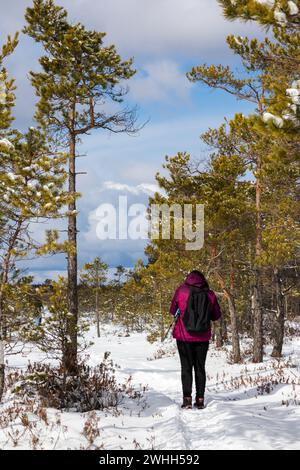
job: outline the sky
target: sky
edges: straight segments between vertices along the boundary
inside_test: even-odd
[[[128,203],[147,204],[148,198],[157,188],[155,175],[162,167],[166,155],[172,156],[181,151],[189,152],[194,159],[207,159],[208,151],[199,138],[200,134],[210,127],[218,127],[227,118],[233,117],[236,112],[248,113],[253,111],[252,105],[218,91],[213,91],[202,85],[189,83],[185,75],[193,66],[205,63],[226,64],[238,71],[239,61],[226,46],[226,36],[230,34],[253,37],[263,37],[256,23],[227,22],[223,17],[221,9],[216,0],[95,0],[57,0],[57,4],[67,8],[71,22],[80,22],[89,28],[106,32],[105,45],[114,44],[124,60],[132,56],[137,73],[129,82],[129,92],[125,101],[126,105],[137,106],[139,123],[147,123],[136,135],[130,136],[123,134],[115,135],[99,130],[84,138],[78,152],[86,156],[78,160],[78,170],[88,174],[78,176],[78,189],[83,195],[78,201],[79,253],[79,268],[99,255],[112,268],[120,264],[131,268],[138,259],[143,257],[146,240],[99,240],[96,233],[97,219],[97,208],[104,203],[116,204],[120,196],[128,196]],[[15,111],[15,126],[24,130],[33,124],[35,97],[28,76],[29,70],[38,70],[38,58],[42,51],[30,38],[21,35],[19,47],[7,63],[8,72],[16,78],[17,92],[17,105]],[[23,28],[25,8],[31,5],[31,0],[0,0],[1,12],[0,42],[4,42],[5,36]],[[64,254],[27,261],[23,266],[35,276],[36,281],[65,274],[66,260]],[[46,225],[33,226],[34,237],[43,241]],[[52,228],[66,229],[66,220],[54,223]]]

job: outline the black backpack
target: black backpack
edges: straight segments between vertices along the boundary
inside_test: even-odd
[[[197,333],[203,333],[209,330],[210,326],[211,318],[211,306],[208,294],[208,288],[201,288],[190,286],[190,293],[188,299],[186,309],[183,318],[183,323],[187,332],[192,334]]]

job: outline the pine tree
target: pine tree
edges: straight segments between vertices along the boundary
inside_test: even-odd
[[[132,60],[122,61],[114,46],[103,46],[105,33],[87,30],[81,23],[73,24],[68,22],[66,9],[55,5],[54,0],[34,0],[32,8],[28,8],[25,15],[27,23],[24,31],[44,47],[46,54],[39,59],[43,71],[37,73],[31,72],[32,83],[40,99],[38,103],[36,117],[38,121],[53,137],[61,146],[65,144],[69,147],[69,192],[73,195],[76,191],[76,167],[77,147],[80,137],[95,129],[105,129],[114,133],[125,132],[130,133],[135,132],[136,110],[122,109],[110,114],[104,106],[110,101],[120,103],[127,91],[123,86],[124,81],[132,77],[135,72],[132,68]],[[65,355],[65,366],[71,375],[76,373],[77,343],[76,327],[78,319],[77,273],[77,218],[76,203],[74,199],[69,205],[68,238],[71,248],[68,253],[68,289],[70,318],[68,328],[71,341]]]
[[[168,178],[158,176],[159,185],[170,195],[169,203],[177,201],[182,204],[184,200],[194,200],[205,205],[205,245],[201,250],[191,254],[189,269],[197,267],[205,272],[209,279],[213,279],[227,301],[230,317],[234,362],[241,362],[239,339],[238,316],[236,302],[237,296],[237,272],[240,267],[238,256],[243,254],[243,249],[253,231],[253,226],[249,222],[249,214],[253,212],[252,204],[253,200],[253,192],[252,185],[248,182],[239,180],[244,176],[246,169],[242,158],[233,145],[225,145],[225,125],[218,130],[212,129],[202,135],[203,141],[219,152],[212,154],[204,170],[191,161],[189,156],[180,154],[168,160],[166,167],[170,173]],[[183,252],[177,242],[177,258],[179,264],[183,264]],[[168,253],[176,247],[171,245],[168,249]],[[222,141],[222,145],[219,150],[217,143]],[[159,241],[160,246],[163,241]]]
[[[31,236],[30,223],[64,216],[64,211],[59,212],[70,200],[69,194],[62,188],[67,175],[62,167],[66,160],[64,155],[49,155],[44,135],[35,129],[31,129],[24,136],[19,133],[10,139],[11,146],[5,151],[1,153],[1,160],[3,172],[0,177],[1,211],[3,215],[3,235],[1,241],[1,257],[2,265],[0,283],[0,329],[5,329],[5,318],[3,314],[7,287],[9,282],[9,274],[16,261],[30,256],[34,256],[66,249],[65,244],[58,244],[58,237],[55,231],[48,231],[46,242],[42,245],[36,242]]]
[[[275,46],[267,39],[260,45],[256,39],[249,42],[248,38],[229,36],[227,40],[230,47],[242,60],[244,76],[236,77],[228,66],[209,66],[205,65],[194,67],[187,75],[190,81],[195,82],[199,81],[211,87],[220,89],[232,95],[241,100],[246,100],[255,104],[257,114],[250,118],[247,126],[251,130],[250,135],[254,133],[258,135],[254,140],[255,144],[251,146],[251,170],[255,176],[256,186],[256,226],[255,271],[255,281],[253,286],[252,303],[254,322],[254,345],[253,358],[256,363],[263,360],[263,332],[262,277],[260,260],[263,250],[263,217],[262,200],[264,196],[263,177],[263,159],[270,146],[268,142],[270,129],[280,131],[284,126],[291,135],[295,133],[294,125],[297,119],[297,105],[289,103],[288,95],[283,97],[282,88],[286,91],[288,86],[288,73],[283,77],[283,72],[274,66],[275,62],[271,62],[271,51],[275,56],[280,44]],[[249,18],[250,11],[253,7],[256,13],[271,13],[266,6],[256,4],[260,2],[236,2],[223,2],[226,6],[225,10],[227,17],[232,18],[235,11],[240,13],[244,19]],[[274,29],[282,41],[285,36],[277,20]],[[263,130],[262,123],[268,123],[268,130]],[[290,47],[289,52],[295,54],[295,48]],[[246,4],[249,4],[249,10],[247,10]],[[285,114],[281,117],[280,112]]]
[[[254,20],[265,26],[272,26],[275,33],[279,33],[279,29],[283,29],[290,33],[299,32],[299,28],[300,4],[299,0],[291,1],[287,0],[218,0],[218,3],[222,6],[226,19],[233,20],[238,18],[244,21]]]
[[[291,1],[285,0],[238,0],[234,2],[227,0],[219,0],[226,17],[231,20],[238,18],[245,21],[252,20],[272,29],[274,40],[267,37],[260,43],[255,39],[228,37],[227,41],[235,53],[248,57],[255,69],[255,64],[262,68],[264,72],[264,86],[268,93],[267,108],[263,114],[264,126],[261,126],[261,133],[272,137],[274,143],[264,175],[268,189],[270,215],[267,219],[263,237],[266,248],[262,253],[263,263],[268,259],[272,267],[272,275],[276,288],[276,312],[274,320],[274,344],[273,355],[280,356],[283,342],[285,312],[284,311],[284,297],[282,289],[282,276],[286,269],[290,269],[291,257],[296,256],[295,247],[299,238],[299,228],[296,221],[298,217],[294,202],[298,200],[295,193],[297,174],[299,174],[299,157],[300,146],[299,141],[300,119],[300,83],[299,79],[300,67],[300,34],[299,30],[300,18],[300,0]],[[288,227],[293,227],[292,237]],[[284,212],[281,207],[286,207]]]
[[[47,241],[42,247],[32,238],[29,228],[31,222],[63,216],[58,211],[70,201],[70,196],[62,189],[67,175],[62,167],[66,161],[66,157],[62,154],[52,155],[47,145],[45,135],[41,132],[31,127],[25,135],[10,127],[13,121],[12,110],[15,104],[14,87],[14,80],[9,78],[6,70],[2,65],[3,59],[13,52],[18,43],[18,34],[12,40],[9,36],[7,42],[3,47],[0,57],[1,76],[0,85],[0,164],[1,168],[0,183],[0,214],[1,236],[0,255],[1,259],[0,290],[0,398],[3,392],[5,367],[4,363],[5,343],[9,312],[7,308],[7,301],[10,289],[10,274],[13,279],[15,262],[19,259],[24,259],[29,255],[36,255],[64,248],[57,243],[58,237],[56,231],[48,231]],[[25,290],[29,287],[25,285]]]
[[[97,331],[97,335],[99,339],[100,335],[100,320],[99,299],[101,287],[102,287],[106,280],[107,275],[108,265],[102,261],[99,257],[96,257],[92,263],[86,263],[83,268],[81,272],[80,278],[82,283],[90,289],[92,290],[92,294],[95,295],[95,312]]]
[[[23,327],[22,334],[24,340],[32,342],[41,350],[54,359],[58,360],[62,366],[65,353],[71,340],[68,334],[68,318],[70,314],[68,307],[67,288],[67,281],[64,277],[60,276],[57,281],[52,281],[50,287],[40,287],[40,295],[44,300],[47,311],[43,318],[41,325],[27,324]],[[77,326],[77,331],[79,339],[81,339],[81,350],[85,349],[87,345],[83,339],[83,334],[89,329],[89,324],[85,319],[81,318]],[[67,375],[67,371],[63,368],[64,375]]]
[[[268,98],[265,87],[265,73],[264,68],[259,58],[254,56],[243,49],[238,49],[238,53],[242,59],[244,70],[244,77],[240,78],[235,77],[234,73],[226,66],[206,66],[206,65],[194,67],[187,75],[188,79],[193,82],[201,82],[213,88],[220,89],[234,96],[240,100],[245,100],[255,104],[258,117],[262,120],[266,110],[266,101]],[[252,303],[254,322],[254,335],[253,360],[260,363],[263,359],[263,324],[262,320],[263,316],[261,274],[258,261],[261,255],[262,249],[262,191],[263,191],[261,178],[263,153],[266,149],[261,146],[259,139],[255,139],[256,146],[252,145],[250,157],[253,174],[255,175],[256,187],[256,242],[255,281],[253,286]],[[249,121],[249,128],[255,126],[255,119]],[[236,47],[230,42],[230,47]]]
[[[268,156],[265,163],[264,182],[266,188],[265,203],[266,207],[263,236],[263,250],[260,262],[265,266],[269,266],[275,297],[275,305],[271,307],[274,312],[272,316],[271,335],[273,342],[273,357],[280,357],[282,353],[285,320],[287,315],[285,297],[289,287],[289,272],[299,266],[299,244],[300,236],[299,213],[299,185],[300,169],[298,157],[290,149],[287,141],[287,148],[281,148],[279,143]]]

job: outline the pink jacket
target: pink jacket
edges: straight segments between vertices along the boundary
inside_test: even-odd
[[[173,332],[173,337],[179,341],[193,342],[197,341],[204,342],[211,340],[211,329],[204,333],[192,334],[188,333],[185,329],[182,319],[184,315],[190,291],[188,286],[204,287],[208,286],[205,278],[195,273],[190,273],[185,280],[184,283],[177,288],[173,297],[170,308],[170,313],[174,316],[178,307],[181,313],[181,314],[177,320]],[[212,321],[218,320],[222,314],[216,295],[212,290],[208,290],[208,294],[211,304],[211,313]]]

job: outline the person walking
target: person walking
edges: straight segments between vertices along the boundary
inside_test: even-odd
[[[171,315],[177,317],[173,332],[173,336],[176,340],[181,364],[181,374],[183,397],[182,408],[192,408],[192,399],[193,369],[195,376],[196,395],[194,405],[198,409],[204,409],[204,397],[206,381],[205,363],[211,335],[211,322],[220,319],[222,313],[215,293],[211,290],[205,277],[200,271],[194,270],[188,274],[184,282],[176,290],[171,303],[170,310]]]

